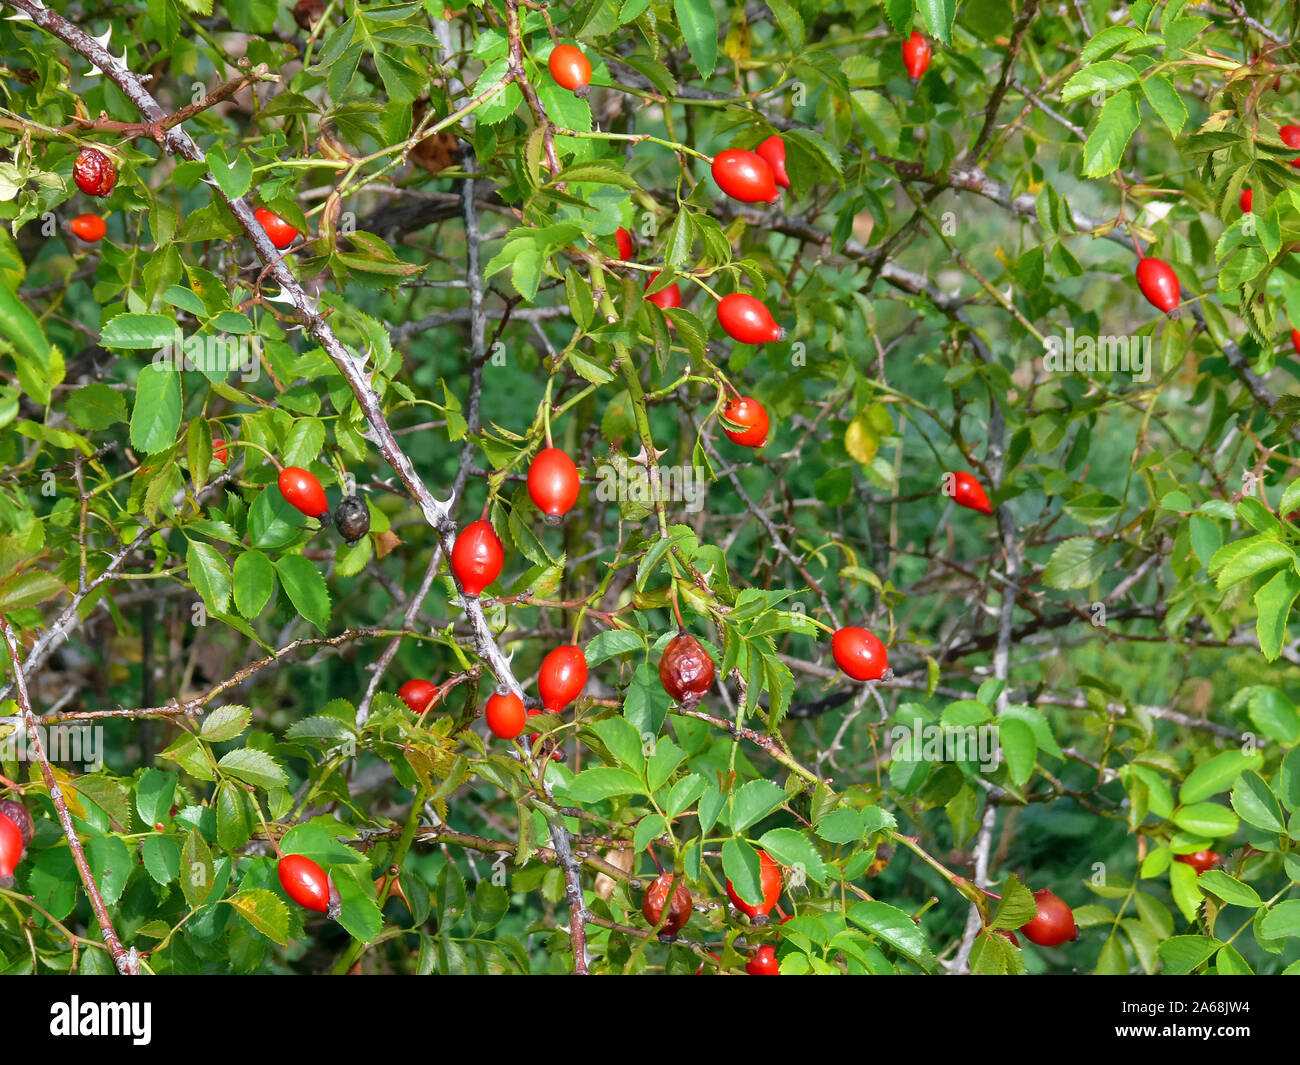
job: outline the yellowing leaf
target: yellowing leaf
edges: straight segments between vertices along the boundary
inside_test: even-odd
[[[67,771],[53,765],[51,767],[54,778],[61,791],[66,804],[70,812],[79,818],[85,819],[86,815],[85,807],[81,803],[76,790],[72,785],[72,777]],[[33,758],[29,763],[29,777],[33,782],[44,783],[44,779],[38,762]]]
[[[849,424],[846,430],[844,442],[846,450],[858,462],[864,466],[870,465],[878,452],[883,432],[893,428],[887,411],[878,405],[861,410]]]
[[[286,904],[270,890],[258,888],[244,890],[224,901],[236,909],[255,929],[282,946],[288,944],[289,914]]]
[[[750,57],[750,35],[748,23],[743,19],[735,19],[731,24],[724,42],[724,53],[738,63],[743,63],[748,61]]]

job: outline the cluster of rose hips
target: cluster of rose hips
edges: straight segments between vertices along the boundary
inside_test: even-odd
[[[659,937],[665,941],[673,940],[689,920],[693,899],[685,884],[670,873],[661,873],[644,892],[641,911],[648,923],[659,928]],[[747,903],[739,896],[730,880],[726,879],[725,890],[732,904],[757,925],[765,924],[781,893],[782,881],[780,866],[763,850],[759,850],[761,901],[757,904]],[[746,971],[751,975],[780,975],[774,946],[763,944],[755,950],[746,965]]]
[[[1142,255],[1139,248],[1139,261],[1136,275],[1139,287],[1145,298],[1158,309],[1167,315],[1177,307],[1180,297],[1180,287],[1175,272],[1169,264],[1160,259]],[[1288,147],[1300,148],[1300,125],[1287,124],[1279,128],[1279,137]],[[1244,187],[1240,195],[1239,205],[1243,213],[1251,213],[1253,208],[1253,194],[1250,187]],[[1291,338],[1297,354],[1300,354],[1300,330],[1292,329]],[[1293,167],[1300,168],[1300,156],[1289,161]]]
[[[316,518],[324,525],[329,523],[330,515],[324,489],[317,477],[309,471],[299,467],[283,467],[278,474],[278,488],[285,501],[305,515]],[[369,532],[370,525],[369,510],[364,500],[354,494],[343,498],[334,514],[334,524],[345,541],[350,544],[357,542]],[[214,442],[214,456],[225,462],[225,441],[218,438]]]
[[[76,185],[85,194],[101,198],[109,196],[117,181],[117,169],[111,158],[97,148],[87,147],[81,150],[75,160],[73,174]],[[255,217],[276,249],[284,249],[291,245],[300,235],[293,226],[266,208],[259,208],[254,211]],[[69,228],[80,239],[88,243],[98,242],[106,235],[107,227],[104,218],[91,214],[82,214],[70,221]]]
[[[713,178],[725,194],[743,203],[772,203],[779,197],[779,188],[789,188],[782,137],[773,134],[752,151],[733,147],[720,152],[711,162]],[[714,683],[717,669],[699,639],[681,630],[665,646],[658,670],[664,690],[685,709],[697,705]],[[466,596],[477,596],[500,575],[504,560],[504,548],[489,521],[481,519],[462,529],[453,546],[451,568]],[[557,522],[577,501],[581,481],[572,459],[560,449],[548,447],[533,460],[526,480],[530,497],[549,523]],[[579,647],[563,646],[547,654],[538,676],[538,690],[546,711],[559,712],[581,693],[587,678],[587,663]],[[720,326],[736,342],[756,344],[784,339],[785,334],[764,304],[753,296],[737,293],[721,297],[717,308]],[[845,674],[862,682],[890,676],[885,645],[865,628],[845,627],[833,633],[832,654]],[[671,938],[687,922],[692,904],[689,891],[669,873],[656,879],[643,898],[643,914],[655,925],[669,908],[660,933]],[[766,444],[771,420],[762,405],[751,397],[736,396],[723,406],[724,432],[735,444],[757,448]],[[514,740],[523,732],[528,712],[517,694],[501,689],[488,699],[484,713],[489,730],[498,737]],[[580,49],[563,43],[552,50],[547,67],[559,85],[584,96],[591,83],[592,65]],[[779,866],[761,852],[764,904],[753,908],[738,898],[728,880],[727,891],[738,908],[752,917],[769,913],[781,887]],[[954,502],[988,515],[994,511],[982,486],[967,472],[952,474]],[[424,713],[436,699],[437,687],[424,679],[407,682],[398,693],[414,713]],[[929,44],[917,33],[903,44],[904,62],[910,77],[921,78],[930,62]],[[681,307],[681,289],[675,282],[645,297],[660,310]],[[631,261],[636,243],[627,228],[617,227],[615,239],[620,261]],[[751,962],[751,971],[776,972],[774,948],[763,946]],[[653,288],[660,272],[650,273],[646,288]]]
[[[752,151],[731,147],[712,158],[712,176],[724,193],[741,203],[774,203],[791,184],[785,168],[785,141],[774,134]],[[687,705],[697,703],[715,679],[711,661],[693,636],[683,632],[669,644],[659,665],[659,674],[670,696]],[[743,293],[731,293],[718,301],[718,322],[735,342],[756,344],[784,340],[785,334],[761,301]],[[888,671],[888,660],[879,638],[862,628],[848,627],[834,633],[831,650],[842,671],[857,680],[880,680]],[[747,395],[738,395],[723,405],[723,431],[732,441],[746,447],[763,447],[772,423],[762,403]],[[552,49],[549,65],[552,79],[571,91],[585,91],[591,83],[591,63],[573,44],[561,44]],[[994,510],[983,488],[968,472],[953,473],[953,502],[990,515]],[[917,32],[902,42],[902,58],[909,77],[919,80],[930,66],[931,44]],[[681,307],[681,288],[674,283],[645,297],[658,308]],[[629,260],[635,248],[631,233],[621,227],[614,233],[620,259]],[[646,288],[653,287],[660,273],[651,273]],[[701,658],[708,663],[707,670],[698,664]]]
[[[773,134],[751,151],[734,147],[721,151],[711,162],[712,176],[725,194],[744,204],[773,204],[789,183],[784,140]],[[666,646],[658,666],[662,685],[674,700],[686,708],[696,705],[715,682],[714,662],[694,635],[681,631]],[[462,529],[454,544],[450,565],[466,596],[477,596],[500,575],[505,549],[488,520],[479,520]],[[560,449],[548,446],[532,461],[526,482],[531,499],[552,525],[576,504],[581,482],[574,462]],[[581,694],[587,679],[587,663],[581,649],[567,645],[552,650],[544,660],[536,682],[545,712],[559,713]],[[331,878],[316,862],[302,855],[286,855],[279,860],[278,876],[287,894],[305,908],[338,918],[341,900]],[[745,293],[723,295],[716,307],[720,326],[735,342],[751,344],[780,341],[786,336],[762,301]],[[866,629],[849,626],[833,633],[831,653],[844,673],[857,681],[881,680],[889,674],[885,645]],[[670,874],[660,874],[643,895],[642,914],[666,938],[674,938],[689,920],[693,900],[685,884]],[[1031,942],[1052,947],[1077,938],[1078,930],[1069,907],[1048,889],[1034,892],[1038,914],[1020,930]],[[0,887],[9,887],[34,830],[31,817],[20,803],[0,801]],[[749,396],[729,399],[722,411],[724,433],[736,444],[757,449],[767,442],[771,422],[763,405]],[[1168,262],[1139,253],[1136,278],[1143,296],[1166,315],[1178,305],[1181,287]],[[288,466],[279,473],[278,487],[286,501],[303,513],[327,523],[330,517],[323,487],[310,471]],[[493,735],[512,740],[523,732],[527,717],[544,711],[527,710],[517,694],[501,689],[487,700],[484,719]],[[83,194],[108,197],[118,179],[114,161],[96,148],[83,148],[74,165],[74,180]],[[592,65],[579,48],[563,44],[553,48],[547,66],[557,83],[584,97],[590,89]],[[726,892],[737,909],[752,919],[766,920],[782,888],[780,866],[760,850],[761,904],[744,903],[727,879]],[[369,510],[357,496],[347,496],[335,511],[335,525],[350,544],[369,532]],[[951,485],[954,503],[987,515],[994,511],[982,486],[968,473],[956,472]],[[911,79],[922,79],[930,64],[931,45],[915,31],[902,45],[903,66]],[[300,235],[293,226],[264,207],[254,215],[277,250],[289,247]],[[435,703],[439,689],[427,680],[411,680],[398,693],[414,713],[423,714]],[[90,244],[103,238],[107,228],[103,217],[84,213],[68,223],[73,234]],[[772,945],[761,945],[745,967],[751,975],[776,975],[780,970]],[[682,306],[681,289],[675,282],[645,299],[662,310]],[[1201,874],[1221,860],[1212,850],[1176,856]],[[621,226],[615,234],[620,259],[630,260],[635,250],[632,235]],[[1300,126],[1287,125],[1278,132],[1285,144],[1300,149]],[[1251,212],[1254,198],[1249,187],[1241,192],[1240,209]],[[226,462],[225,440],[213,439],[214,458]],[[1292,343],[1300,354],[1300,330],[1292,330]],[[660,274],[654,272],[646,284],[649,289]]]
[[[488,698],[484,715],[490,730],[498,737],[512,740],[522,734],[527,716],[544,712],[559,713],[579,696],[587,681],[587,664],[582,650],[569,644],[552,650],[543,662],[537,683],[544,710],[527,711],[518,695],[503,688]],[[486,518],[467,524],[455,538],[450,559],[451,570],[466,597],[477,597],[499,576],[504,564],[504,545]],[[528,488],[531,498],[550,524],[557,521],[575,505],[581,485],[576,466],[564,451],[549,446],[535,457],[528,473]],[[280,471],[277,487],[286,501],[301,512],[324,523],[329,520],[327,498],[318,477],[299,467],[286,467]],[[346,497],[335,512],[335,524],[350,543],[364,535],[369,529],[368,509],[357,496]],[[414,713],[423,714],[437,697],[437,687],[423,679],[407,682],[398,693]]]
[[[542,713],[560,713],[580,695],[586,683],[589,668],[581,648],[567,644],[551,650],[543,661],[536,682],[543,709],[526,710],[519,694],[501,687],[487,700],[484,717],[490,731],[499,738],[513,740],[523,733],[527,717]],[[477,597],[498,577],[504,565],[504,547],[489,520],[481,519],[467,525],[458,534],[452,548],[450,566],[466,597]],[[530,496],[549,524],[557,523],[575,504],[581,487],[577,468],[567,454],[558,448],[548,447],[535,456],[526,479]],[[398,693],[415,713],[424,713],[432,703],[438,689],[425,679],[408,682]]]
[[[544,660],[536,682],[544,710],[526,710],[518,695],[502,688],[487,700],[484,717],[492,734],[509,740],[522,734],[528,716],[544,712],[559,713],[579,696],[587,680],[587,663],[581,649],[568,645],[553,649]],[[785,169],[785,142],[774,134],[752,151],[734,148],[721,151],[712,162],[712,174],[724,193],[743,203],[773,203],[790,183]],[[490,522],[482,518],[461,530],[452,548],[451,569],[466,596],[477,597],[499,576],[504,562],[504,548]],[[674,700],[688,708],[697,704],[715,681],[715,664],[697,639],[683,630],[667,644],[659,664],[661,683]],[[573,460],[559,448],[547,447],[534,458],[526,480],[530,497],[549,523],[556,522],[576,504],[581,482]],[[278,875],[287,893],[304,907],[336,918],[340,902],[332,880],[317,863],[299,854],[281,858]],[[785,335],[765,305],[753,296],[734,292],[719,299],[718,318],[723,330],[737,342],[753,344],[782,340]],[[874,633],[848,626],[833,634],[833,657],[847,675],[858,680],[878,680],[888,674],[886,649]],[[724,432],[736,444],[756,448],[765,445],[771,421],[759,401],[738,395],[723,406]],[[690,891],[667,875],[659,877],[646,894],[642,911],[656,925],[666,905],[670,906],[662,933],[672,937],[689,919]],[[304,514],[328,523],[328,505],[320,480],[300,467],[282,468],[277,483],[284,500]],[[548,66],[556,82],[584,96],[591,79],[591,64],[576,47],[560,44],[551,53]],[[78,188],[90,195],[107,196],[117,179],[110,159],[93,148],[82,151],[74,171]],[[740,911],[751,917],[767,917],[781,891],[780,867],[764,852],[760,852],[763,903],[756,907],[743,902],[727,881],[727,893]],[[335,523],[349,543],[360,539],[369,529],[368,509],[357,496],[348,496],[335,512]],[[967,473],[956,473],[953,496],[956,503],[989,514],[993,510],[981,485]],[[439,689],[423,679],[408,681],[398,693],[414,713],[422,714],[433,705]],[[275,248],[287,248],[300,233],[266,208],[254,213]],[[912,78],[921,78],[929,64],[930,45],[916,33],[903,45],[905,67]],[[773,947],[764,944],[746,967],[752,973],[775,974],[778,970]],[[646,298],[662,309],[681,306],[681,290],[675,283]],[[84,215],[72,228],[85,240],[103,237],[103,220]],[[630,232],[620,227],[615,235],[621,259],[629,260],[635,247]],[[0,876],[11,848],[6,846],[6,819],[0,817]],[[214,457],[226,462],[225,440],[215,439]]]
[[[1300,125],[1288,124],[1279,128],[1279,137],[1289,148],[1300,148]],[[1239,198],[1239,205],[1242,212],[1248,214],[1253,212],[1253,194],[1251,188],[1248,186],[1243,188]],[[1300,356],[1300,329],[1292,328],[1290,335],[1294,350]],[[1300,155],[1290,160],[1290,165],[1294,168],[1300,168]],[[1274,91],[1278,86],[1278,82],[1274,82]]]
[[[744,203],[772,203],[779,197],[778,186],[788,188],[790,184],[785,167],[785,146],[780,136],[770,136],[753,151],[734,148],[723,150],[711,161],[712,173],[720,188],[730,197]],[[725,333],[738,343],[759,344],[784,340],[786,333],[776,322],[768,308],[756,297],[741,292],[721,296],[716,307],[719,324]],[[762,405],[754,398],[737,396],[726,403],[722,412],[725,434],[738,445],[757,448],[766,444],[771,420]],[[553,48],[547,64],[554,81],[579,95],[585,95],[591,83],[592,67],[581,49],[564,43]],[[646,300],[662,310],[682,307],[682,293],[676,282],[646,296]],[[620,260],[631,261],[635,243],[629,230],[619,226],[615,235]],[[645,289],[653,288],[661,272],[650,273]]]

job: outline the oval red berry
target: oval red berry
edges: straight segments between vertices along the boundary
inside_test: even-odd
[[[68,227],[79,239],[88,243],[95,243],[102,239],[106,234],[107,227],[104,218],[91,214],[83,214],[71,220]]]
[[[592,73],[591,63],[579,48],[567,44],[560,44],[553,49],[548,60],[548,68],[555,81],[563,87],[576,92],[584,88],[590,84]]]
[[[775,175],[770,165],[756,153],[740,149],[728,149],[718,153],[712,164],[712,174],[719,187],[729,197],[745,203],[771,203],[779,197]]]
[[[336,917],[340,909],[338,895],[327,873],[314,861],[302,855],[285,855],[278,864],[278,877],[286,893],[297,903],[307,909]]]
[[[646,296],[646,301],[653,304],[663,310],[670,308],[680,308],[682,304],[682,296],[679,284],[675,282],[658,291]],[[656,271],[649,276],[646,287],[649,288],[660,275],[660,271]]]
[[[522,700],[514,692],[498,692],[489,697],[485,709],[485,720],[489,729],[495,736],[505,739],[514,739],[522,733],[527,716]]]
[[[0,813],[0,887],[12,887],[14,871],[22,858],[25,847],[22,831],[17,823],[6,815]]]
[[[539,672],[537,684],[539,694],[547,711],[558,714],[580,694],[586,683],[588,672],[587,662],[581,650],[577,646],[567,645],[553,649],[545,658]]]
[[[1176,274],[1170,265],[1162,260],[1152,257],[1144,257],[1139,262],[1136,272],[1136,276],[1140,290],[1146,299],[1158,309],[1167,314],[1177,306],[1180,298],[1180,287]]]
[[[320,517],[329,511],[324,490],[319,480],[307,470],[296,467],[286,467],[280,471],[278,479],[279,490],[286,501],[296,509],[310,517]]]
[[[254,213],[256,219],[262,227],[273,245],[278,249],[285,249],[295,241],[300,234],[294,227],[274,213],[264,208],[257,208]]]
[[[929,68],[931,57],[931,48],[928,41],[918,32],[914,31],[907,40],[903,42],[902,51],[904,66],[910,78],[914,80],[920,79]]]
[[[785,339],[785,332],[776,323],[767,307],[755,297],[745,294],[733,293],[722,297],[717,308],[719,322],[725,332],[734,340],[741,343],[756,344]]]
[[[437,686],[425,679],[413,679],[402,685],[398,692],[398,696],[404,701],[413,712],[419,714],[423,713],[433,705],[437,695]]]
[[[464,528],[457,537],[452,551],[451,569],[467,595],[477,596],[499,575],[504,563],[504,548],[491,523],[484,519],[472,523]]]
[[[723,429],[728,438],[739,445],[754,448],[760,448],[766,443],[770,426],[770,419],[764,407],[756,400],[750,397],[740,397],[729,400],[723,409],[722,414],[724,421]],[[739,428],[731,428],[732,424]]]
[[[844,673],[853,679],[861,681],[880,680],[888,668],[887,651],[882,641],[872,633],[862,628],[850,626],[837,630],[832,637],[832,651],[834,659]]]
[[[1031,942],[1043,946],[1054,946],[1077,939],[1078,929],[1069,906],[1047,888],[1034,891],[1034,899],[1037,906],[1037,914],[1032,920],[1019,929]]]
[[[986,515],[991,515],[994,509],[981,483],[970,473],[963,471],[950,473],[947,487],[955,503],[965,508],[975,510]]]
[[[778,135],[772,135],[762,142],[754,151],[757,155],[769,164],[773,172],[776,184],[784,188],[789,188],[790,184],[786,170],[786,151],[783,139]]]
[[[778,901],[782,887],[781,867],[763,850],[758,850],[760,864],[760,889],[762,893],[762,901],[756,905],[744,901],[735,890],[729,878],[725,885],[726,892],[733,905],[742,913],[751,918],[768,915]]]
[[[557,518],[568,512],[576,503],[581,487],[579,474],[571,458],[562,450],[552,447],[539,452],[530,465],[527,480],[528,491],[535,505],[547,516]]]

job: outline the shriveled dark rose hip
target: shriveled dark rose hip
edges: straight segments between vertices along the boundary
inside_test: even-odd
[[[360,497],[354,495],[343,498],[336,509],[334,516],[336,528],[340,534],[349,544],[357,542],[370,531],[370,520],[368,506]]]
[[[642,911],[646,920],[653,925],[658,923],[666,906],[669,911],[659,932],[660,938],[674,938],[689,920],[692,906],[692,897],[682,878],[668,872],[658,876],[647,889],[643,898]]]
[[[84,194],[102,197],[108,196],[116,183],[117,175],[116,167],[108,156],[94,148],[83,148],[76,158],[73,171],[74,181]]]
[[[10,799],[0,800],[0,815],[9,817],[20,830],[24,845],[30,844],[34,833],[34,824],[30,813],[22,803]]]
[[[665,648],[659,666],[659,675],[664,688],[675,701],[684,706],[694,706],[711,687],[715,678],[715,666],[707,652],[696,638],[688,633],[681,632]]]
[[[297,0],[293,8],[293,16],[300,29],[310,31],[325,11],[326,4],[324,0]]]

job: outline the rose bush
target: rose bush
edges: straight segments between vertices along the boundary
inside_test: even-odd
[[[1296,971],[1300,712],[1291,699],[1300,644],[1287,625],[1300,584],[1296,363],[1286,332],[1300,315],[1299,212],[1288,134],[1296,16],[1287,4],[1004,0],[717,4],[704,0],[494,0],[457,11],[415,2],[154,0],[67,10],[11,0],[0,26],[5,101],[0,118],[0,616],[6,645],[0,786],[35,832],[5,834],[0,949],[7,972],[1151,973]]]

